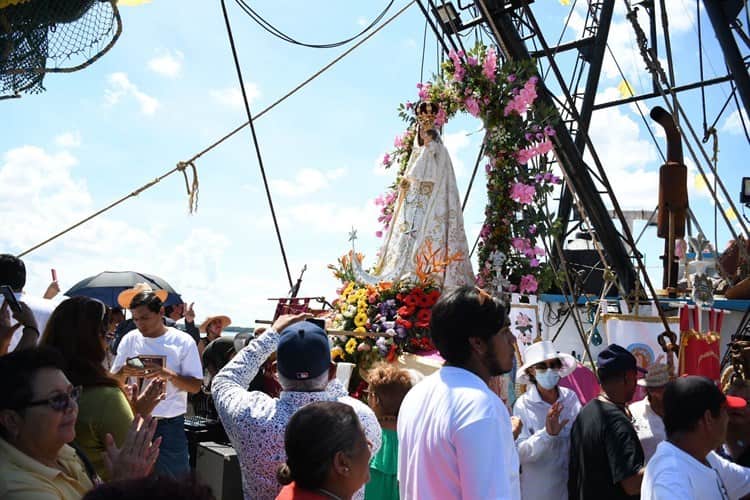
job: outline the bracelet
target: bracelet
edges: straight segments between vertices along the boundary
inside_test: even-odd
[[[36,326],[24,325],[23,326],[23,330],[29,329],[33,330],[38,334],[40,333],[37,327]]]

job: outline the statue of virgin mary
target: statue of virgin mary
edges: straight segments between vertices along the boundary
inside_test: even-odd
[[[432,276],[438,286],[445,289],[474,284],[475,280],[469,256],[469,249],[464,227],[461,203],[451,160],[434,125],[438,107],[435,103],[423,102],[416,107],[418,126],[415,143],[400,185],[391,222],[380,249],[377,263],[370,274],[364,271],[357,259],[353,259],[355,273],[361,281],[368,283],[416,278],[417,257],[425,257],[428,253],[443,261],[448,263],[440,273]]]

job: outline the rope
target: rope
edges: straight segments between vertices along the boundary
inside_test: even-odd
[[[177,169],[183,173],[186,189],[188,195],[189,213],[193,214],[193,213],[197,212],[198,204],[198,192],[199,186],[196,165],[192,162],[178,162]],[[192,168],[192,182],[189,182],[186,170],[188,166]]]
[[[22,257],[82,225],[99,215],[108,211],[132,197],[134,197],[180,169],[179,165],[183,163],[187,165],[192,165],[195,170],[194,164],[200,157],[214,149],[249,125],[251,122],[245,122],[208,146],[184,162],[179,162],[178,166],[163,174],[152,181],[121,198],[61,231],[51,237],[19,254],[18,257]],[[295,87],[256,115],[255,121],[314,80],[364,43],[406,11],[417,0],[412,0],[375,30],[327,64],[318,71]],[[197,209],[197,175],[194,169],[194,178],[195,190],[193,196],[195,203],[195,209]],[[189,193],[193,192],[188,188]],[[193,200],[190,200],[191,206]]]
[[[221,0],[222,10],[239,83],[242,93],[245,109],[250,125],[253,142],[269,206],[287,277],[290,289],[294,286],[276,214],[264,166],[259,144],[256,133],[244,83],[238,55],[228,14],[226,7],[225,0]]]

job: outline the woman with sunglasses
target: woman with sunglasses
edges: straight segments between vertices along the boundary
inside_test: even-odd
[[[61,353],[66,365],[65,374],[74,386],[79,386],[83,389],[80,395],[78,417],[76,425],[76,443],[90,459],[97,474],[105,480],[110,479],[103,457],[106,443],[105,436],[111,434],[116,444],[121,447],[135,414],[148,415],[164,396],[165,384],[160,380],[153,381],[140,397],[133,399],[133,388],[125,387],[106,370],[105,363],[110,325],[108,308],[101,301],[85,297],[74,297],[60,303],[48,320],[41,343],[54,348]]]
[[[513,414],[522,421],[522,430],[516,441],[521,467],[521,496],[523,500],[549,499],[553,498],[566,500],[570,441],[570,429],[581,408],[579,400],[574,392],[559,385],[560,378],[571,374],[576,368],[576,360],[568,354],[558,353],[551,341],[543,341],[530,345],[523,354],[524,364],[517,373],[516,383],[526,384],[526,391],[514,404]]]
[[[80,387],[74,387],[63,372],[64,361],[56,350],[44,346],[14,352],[0,358],[0,497],[4,500],[39,499],[78,500],[99,481],[86,455],[66,444],[74,441]],[[133,422],[121,448],[115,446],[111,436],[107,438],[105,460],[115,479],[141,478],[150,472],[157,457],[160,440],[151,441],[156,428],[156,420],[137,418]]]

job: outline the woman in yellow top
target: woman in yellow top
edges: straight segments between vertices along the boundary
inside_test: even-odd
[[[56,350],[44,346],[39,348],[25,349],[0,357],[0,497],[4,500],[78,500],[98,483],[98,479],[83,455],[67,444],[76,437],[75,427],[78,410],[77,402],[81,388],[73,386],[62,371],[64,361]],[[161,439],[151,441],[156,428],[156,419],[135,418],[120,450],[115,446],[111,435],[106,438],[106,462],[116,480],[143,477],[149,473],[156,459]],[[7,325],[0,321],[0,330],[5,330]]]
[[[61,353],[66,363],[65,374],[73,385],[83,387],[78,402],[79,410],[75,428],[76,434],[75,442],[90,460],[97,474],[104,480],[109,480],[110,476],[104,464],[105,436],[111,433],[116,445],[121,446],[133,421],[134,413],[148,415],[164,395],[165,383],[155,378],[139,398],[132,402],[132,388],[123,387],[105,368],[105,363],[110,312],[103,303],[95,299],[84,297],[74,297],[64,301],[54,310],[47,323],[41,343],[55,348]]]

